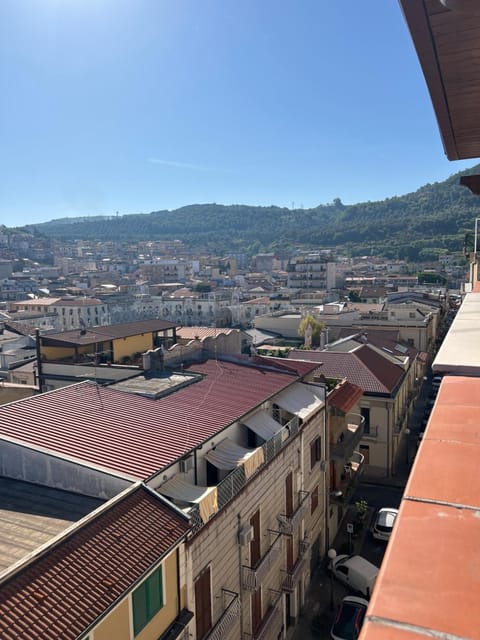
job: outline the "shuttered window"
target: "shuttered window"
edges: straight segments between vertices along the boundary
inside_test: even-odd
[[[135,589],[132,595],[133,611],[133,618],[134,634],[137,635],[163,606],[163,595],[162,568],[160,567],[145,580]]]

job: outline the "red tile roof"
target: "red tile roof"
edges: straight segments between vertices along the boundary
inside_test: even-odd
[[[350,411],[363,394],[363,390],[359,387],[347,381],[345,381],[340,384],[328,394],[328,405],[340,410],[346,414]]]
[[[76,384],[0,407],[0,437],[9,438],[80,460],[138,479],[145,479],[210,437],[298,379],[284,359],[285,372],[223,361],[208,360],[185,368],[186,371],[199,373],[203,376],[199,381],[158,400],[154,400],[86,382]]]
[[[197,326],[187,327],[183,326],[176,329],[176,334],[178,338],[193,340],[197,338],[201,339],[207,337],[215,337],[222,334],[229,335],[232,333],[239,333],[239,329],[225,328],[221,328]]]
[[[144,488],[139,488],[82,527],[76,530],[58,545],[0,586],[0,637],[4,640],[49,640],[54,639],[73,640],[83,633],[103,612],[125,594],[137,580],[165,555],[187,532],[188,522]]]
[[[397,629],[416,630],[418,638],[436,637],[480,638],[480,609],[477,604],[480,591],[480,574],[478,568],[480,529],[480,476],[478,472],[478,455],[480,440],[478,417],[480,410],[480,378],[444,376],[436,401],[405,490],[393,533],[388,545],[367,614],[368,621],[362,630],[361,639],[373,640],[379,637],[404,637],[390,634],[393,621]]]
[[[318,363],[318,372],[328,378],[346,379],[361,388],[365,392],[375,394],[390,394],[401,379],[404,374],[403,368],[394,364],[377,352],[365,345],[352,352],[319,351],[293,350],[288,353],[288,359],[300,359]]]

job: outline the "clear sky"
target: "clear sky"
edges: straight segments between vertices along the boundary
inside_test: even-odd
[[[424,79],[397,0],[0,0],[0,224],[14,226],[68,216],[145,212],[207,202],[310,207],[340,198],[345,203],[376,200],[413,191],[425,183],[439,181],[476,162],[449,162],[445,157]]]

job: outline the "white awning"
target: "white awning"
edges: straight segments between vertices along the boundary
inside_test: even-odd
[[[319,395],[315,395],[313,387],[300,383],[295,383],[290,387],[273,401],[282,408],[299,417],[304,420],[309,417],[320,408],[324,405],[324,400],[319,396],[323,390],[319,391]]]
[[[218,511],[217,496],[217,486],[211,487],[193,485],[185,481],[180,475],[177,475],[167,481],[157,489],[158,492],[177,501],[192,504],[198,504],[200,515],[203,521],[207,522],[213,514]]]
[[[260,411],[242,422],[249,427],[249,428],[266,441],[269,440],[282,429],[282,425],[275,420],[265,411]]]
[[[244,465],[247,479],[264,461],[264,454],[263,449],[259,447],[253,450],[242,447],[227,437],[205,455],[205,459],[218,468],[222,470],[231,470],[243,464]]]

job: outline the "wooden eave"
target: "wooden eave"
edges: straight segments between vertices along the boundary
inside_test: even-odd
[[[480,70],[480,16],[467,14],[447,9],[437,0],[399,0],[423,71],[438,123],[445,152],[449,160],[475,158],[480,156],[480,86],[478,81]]]

